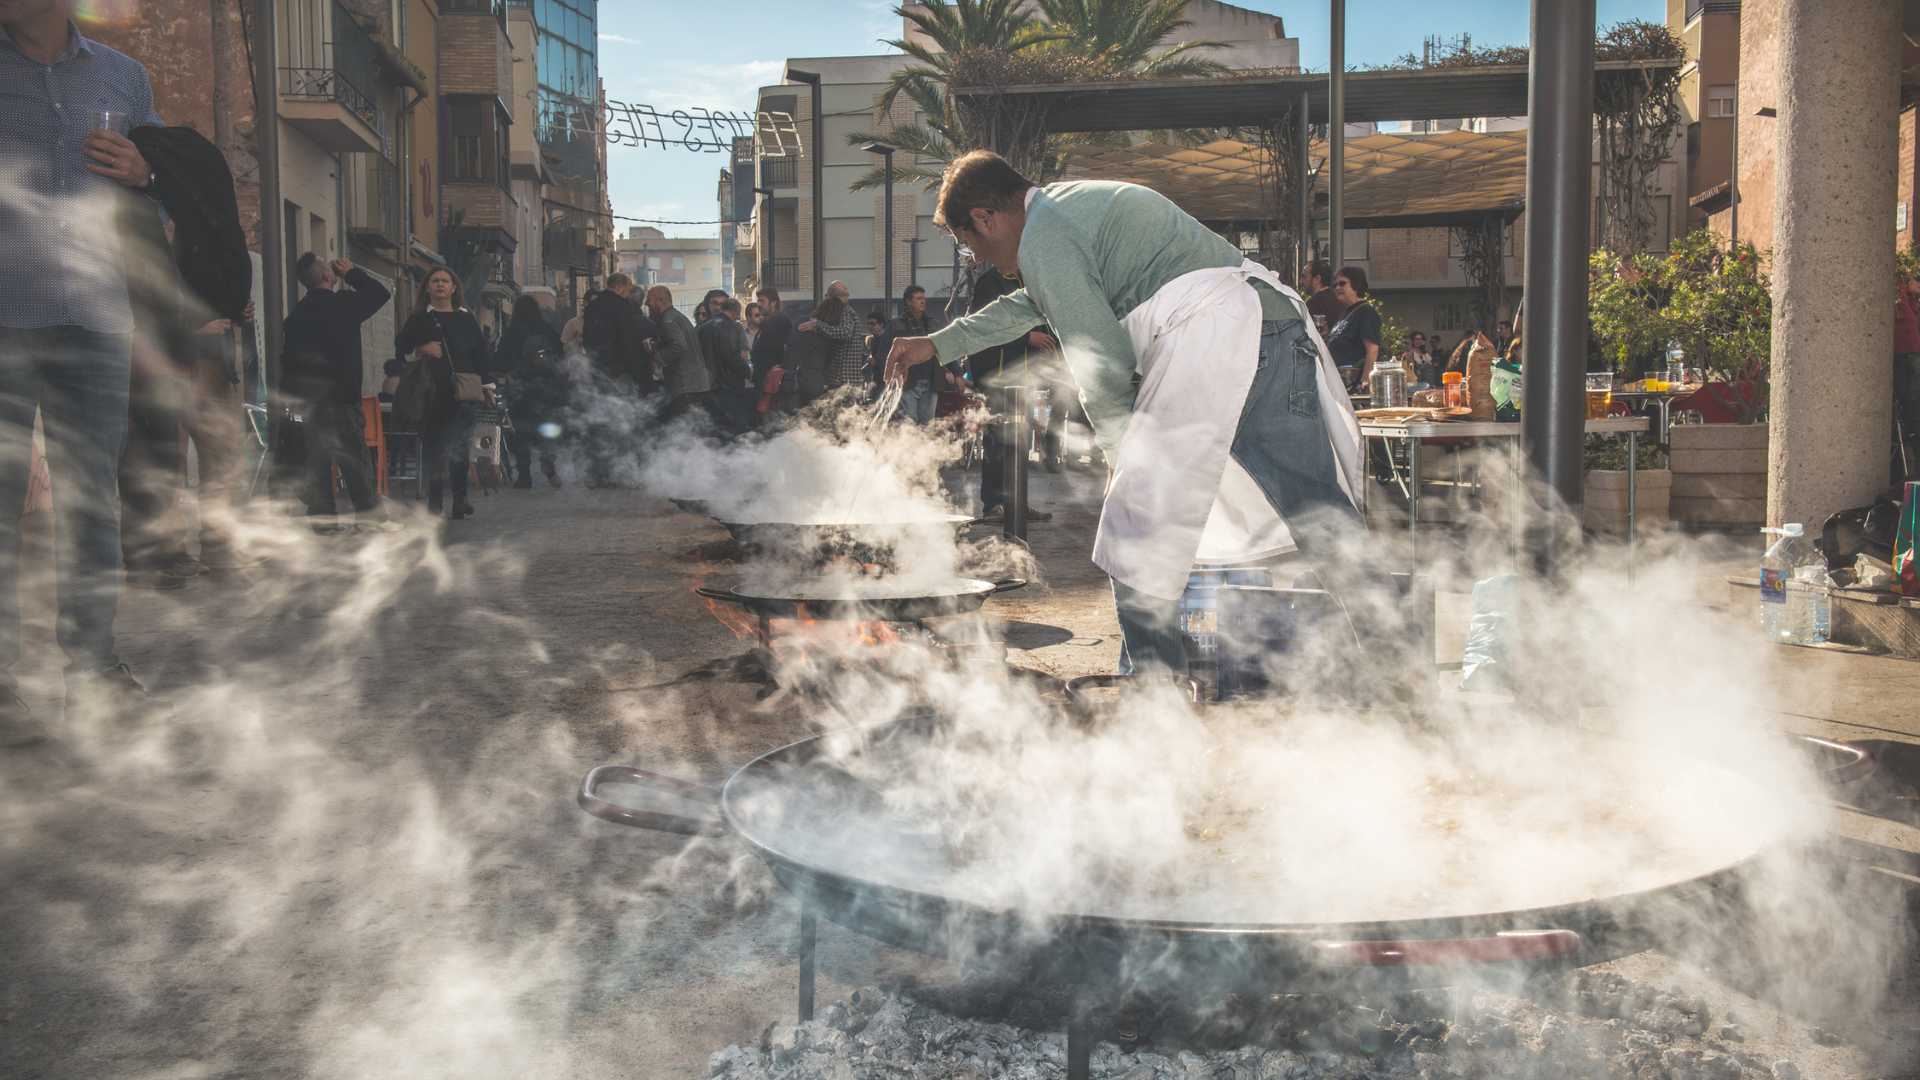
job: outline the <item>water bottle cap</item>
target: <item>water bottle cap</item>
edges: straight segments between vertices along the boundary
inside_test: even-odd
[[[1783,535],[1791,537],[1797,537],[1804,536],[1804,526],[1800,523],[1785,523],[1780,530]]]

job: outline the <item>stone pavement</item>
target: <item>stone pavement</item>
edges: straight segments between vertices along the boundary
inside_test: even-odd
[[[729,676],[715,661],[747,651],[689,590],[726,567],[705,563],[698,550],[724,534],[637,492],[566,488],[478,498],[479,516],[447,527],[442,548],[418,530],[360,540],[319,540],[271,526],[258,539],[270,561],[241,579],[201,579],[177,593],[129,592],[120,623],[123,652],[157,697],[150,713],[124,725],[62,722],[59,752],[0,756],[0,1077],[457,1076],[704,1077],[713,1050],[753,1039],[794,1010],[793,913],[783,894],[724,846],[626,829],[587,818],[572,799],[587,768],[614,761],[715,783],[752,755],[811,732],[802,709]],[[1072,473],[1034,478],[1034,501],[1057,515],[1031,532],[1044,584],[991,601],[1019,665],[1062,676],[1113,669],[1118,645],[1106,580],[1087,564],[1100,478]],[[1779,670],[1780,725],[1874,740],[1900,778],[1920,778],[1919,666],[1798,650]],[[1789,1016],[1770,1029],[1821,1076],[1897,1075],[1899,998],[1862,1015],[1841,1046],[1808,1048],[1805,1024]],[[821,1001],[928,965],[825,925],[820,932]],[[1920,819],[1910,786],[1891,784],[1858,816],[1866,853],[1912,896],[1920,871],[1897,865]],[[44,582],[28,598],[26,672],[56,672]],[[1647,979],[1701,979],[1702,973],[1650,954],[1620,964]],[[26,687],[40,713],[58,718],[58,683],[41,677]],[[1461,595],[1443,596],[1443,626],[1463,624]]]

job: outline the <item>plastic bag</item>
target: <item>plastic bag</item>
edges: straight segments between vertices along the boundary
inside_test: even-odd
[[[1462,689],[1477,691],[1498,691],[1507,689],[1505,674],[1511,663],[1508,653],[1506,625],[1512,616],[1516,575],[1507,574],[1490,577],[1476,583],[1472,591],[1472,607],[1462,666]]]
[[[1915,549],[1920,546],[1920,482],[1907,482],[1905,486],[1898,528],[1896,534],[1893,554],[1894,588],[1904,596],[1920,598],[1920,550]]]

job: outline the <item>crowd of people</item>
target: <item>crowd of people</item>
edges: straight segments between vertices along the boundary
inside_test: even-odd
[[[1366,269],[1351,264],[1334,272],[1326,260],[1312,260],[1303,272],[1306,307],[1325,341],[1349,393],[1365,393],[1384,347],[1384,321],[1372,298]],[[1450,353],[1439,335],[1431,337],[1419,330],[1407,331],[1403,347],[1394,355],[1404,367],[1410,389],[1439,388],[1447,371],[1465,374],[1468,354],[1481,331],[1469,328]],[[1520,345],[1509,320],[1498,320],[1486,335],[1498,358],[1519,363]]]
[[[767,426],[847,387],[855,397],[869,401],[879,395],[887,355],[895,339],[926,336],[946,325],[923,286],[910,284],[901,295],[896,316],[876,307],[861,315],[845,282],[830,281],[820,302],[795,316],[777,289],[762,286],[748,300],[715,288],[704,295],[690,319],[675,308],[669,287],[657,285],[643,291],[625,274],[613,274],[558,337],[561,349],[576,343],[591,361],[594,398],[603,402],[658,400],[664,421],[688,419],[725,438]],[[924,426],[956,410],[983,403],[1004,412],[1000,386],[1017,373],[1028,382],[1030,368],[1054,388],[1052,418],[1035,434],[1044,467],[1057,472],[1063,463],[1061,444],[1072,395],[1057,388],[1066,380],[1057,362],[1058,344],[1040,324],[1002,346],[978,352],[959,373],[925,362],[909,370],[895,420]],[[623,440],[614,425],[583,414],[574,423],[586,426],[590,487],[615,483]],[[980,496],[985,517],[1004,514],[1005,436],[999,425],[988,425],[982,439]],[[987,266],[972,274],[968,310],[976,310],[1016,286]],[[526,390],[514,388],[516,442],[534,418],[518,414]],[[554,404],[542,396],[537,413],[552,413]],[[1046,514],[1029,507],[1029,520],[1047,520]]]

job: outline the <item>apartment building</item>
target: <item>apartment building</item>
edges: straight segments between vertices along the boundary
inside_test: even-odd
[[[544,258],[544,188],[550,177],[536,136],[538,79],[537,60],[539,36],[532,6],[516,4],[508,8],[508,31],[512,68],[512,93],[510,98],[513,123],[509,135],[509,172],[514,205],[514,234],[517,240],[510,278],[522,288],[549,285]]]
[[[878,113],[878,101],[893,73],[914,61],[904,54],[789,59],[781,83],[759,90],[758,110],[791,115],[802,139],[801,154],[771,155],[764,144],[756,149],[753,187],[768,193],[756,195],[749,235],[736,238],[736,250],[751,250],[757,278],[801,299],[819,297],[826,282],[844,280],[860,309],[883,306],[914,282],[939,298],[951,293],[958,270],[953,244],[932,225],[934,193],[916,184],[896,184],[890,244],[883,189],[853,191],[852,184],[877,166],[881,158],[847,142],[851,133],[883,131],[921,118],[903,96],[888,114]],[[1298,70],[1298,41],[1285,36],[1282,18],[1207,0],[1191,0],[1184,14],[1192,22],[1171,40],[1209,40],[1227,43],[1212,55],[1233,67],[1250,70]],[[823,129],[822,146],[811,146],[814,87],[794,73],[817,76]],[[818,195],[813,180],[816,151],[822,176]],[[903,20],[903,36],[918,40],[916,27]],[[820,280],[815,280],[815,243],[819,245]],[[892,251],[892,278],[885,280],[888,250]]]
[[[1684,44],[1688,58],[1681,72],[1680,103],[1686,121],[1687,209],[1685,215],[1686,229],[1711,226],[1724,234],[1731,226],[1732,183],[1740,65],[1740,0],[1666,0],[1666,25]]]
[[[600,128],[606,105],[598,71],[598,0],[513,0],[530,13],[534,29],[533,133],[544,172],[539,212],[542,282],[556,290],[563,306],[573,308],[584,302],[586,290],[597,287],[604,279],[613,249],[614,230],[608,193],[606,148]]]
[[[1785,0],[1668,0],[1668,23],[1686,42],[1690,63],[1699,73],[1687,102],[1701,129],[1697,141],[1690,132],[1689,145],[1696,215],[1716,232],[1769,251],[1773,248],[1777,147],[1783,122],[1780,76],[1782,58],[1781,21]],[[1899,104],[1895,137],[1896,202],[1886,210],[1889,233],[1897,249],[1910,250],[1920,243],[1915,221],[1920,218],[1920,153],[1915,149],[1920,106],[1908,92]],[[1909,36],[1904,57],[1909,69],[1920,63],[1920,51]],[[1737,185],[1727,181],[1737,173]]]
[[[630,226],[626,235],[616,241],[615,269],[630,276],[642,289],[655,285],[665,285],[671,290],[675,307],[690,316],[707,292],[716,289],[728,289],[720,237],[666,237],[661,230],[643,226]]]

